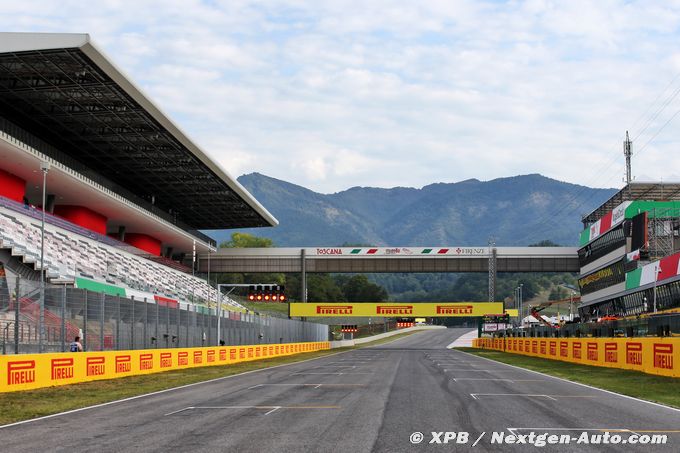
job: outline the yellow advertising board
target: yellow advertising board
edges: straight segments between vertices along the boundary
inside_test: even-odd
[[[301,317],[461,317],[482,316],[488,314],[499,314],[503,312],[503,302],[449,302],[427,303],[380,303],[356,302],[354,303],[290,303],[290,316]]]
[[[330,343],[326,342],[294,343],[233,346],[165,349],[67,353],[54,353],[0,356],[0,393],[108,379],[197,367],[223,365],[316,351],[330,349]]]
[[[680,377],[680,357],[680,338],[544,338],[522,337],[507,337],[503,338],[481,338],[473,341],[473,347],[498,350],[507,352],[587,365],[627,369],[653,374],[675,377]]]
[[[517,317],[519,316],[518,309],[506,309],[505,312],[507,314],[511,317]]]

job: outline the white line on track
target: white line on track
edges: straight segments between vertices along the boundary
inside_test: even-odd
[[[149,393],[113,401],[71,410],[36,418],[25,420],[4,425],[0,425],[0,429],[26,424],[66,415],[74,414],[79,412],[113,405],[170,392],[192,387],[211,383],[229,379],[241,376],[270,370],[322,359],[351,352],[351,350],[346,351],[342,351],[327,355],[279,365],[244,372],[227,376],[171,388]]]
[[[272,386],[279,386],[302,387],[312,387],[316,388],[325,387],[363,387],[365,384],[347,384],[325,383],[272,383],[270,384],[258,384],[247,388],[250,390],[261,387]]]
[[[475,399],[480,399],[477,397],[484,396],[509,396],[516,397],[514,396],[527,397],[544,397],[552,400],[557,401],[557,398],[599,398],[595,395],[558,395],[536,394],[525,394],[503,393],[469,393]]]
[[[457,382],[460,381],[496,381],[519,382],[539,382],[545,380],[539,379],[513,379],[493,378],[452,378],[452,380]]]
[[[291,374],[291,376],[300,375],[367,375],[372,374],[374,373],[362,372],[301,372],[299,373],[295,373]]]
[[[676,412],[680,412],[680,409],[649,401],[644,400],[626,395],[584,384],[572,381],[554,376],[508,364],[504,364],[505,366],[513,368],[517,370],[537,374],[541,376],[557,380],[575,385],[584,387],[606,393],[620,397],[655,406]],[[487,358],[478,356],[459,350],[455,350],[456,353],[460,353],[496,364],[503,363]]]

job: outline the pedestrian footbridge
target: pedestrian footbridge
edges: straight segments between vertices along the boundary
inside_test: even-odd
[[[452,246],[448,247],[327,247],[305,248],[224,248],[210,254],[199,254],[199,265],[200,272],[255,273],[404,273],[433,272],[489,272],[490,257],[495,253],[496,272],[579,272],[577,248],[565,247],[465,247]]]

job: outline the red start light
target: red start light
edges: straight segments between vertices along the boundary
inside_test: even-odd
[[[277,301],[278,299],[278,297],[275,293],[273,296],[272,294],[272,299],[273,301]]]
[[[270,296],[268,294],[264,296],[265,301],[269,301],[270,300]]]
[[[259,301],[262,300],[262,295],[258,294],[257,296],[257,300]]]
[[[286,300],[286,296],[282,294],[281,296],[280,294],[279,300],[282,302]]]
[[[251,295],[248,296],[249,300],[253,301],[254,299],[255,301],[255,296],[251,294]]]

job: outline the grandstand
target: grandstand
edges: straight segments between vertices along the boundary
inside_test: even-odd
[[[581,302],[579,309],[581,319],[588,321],[611,317],[638,316],[656,312],[672,311],[680,307],[680,184],[656,182],[631,182],[591,213],[582,218],[585,229],[581,232],[579,253]]]
[[[278,224],[275,218],[230,175],[211,159],[141,92],[92,42],[87,34],[0,33],[0,256],[9,277],[16,273],[36,281],[40,276],[42,217],[45,211],[44,269],[48,283],[71,286],[130,298],[203,304],[216,298],[215,290],[204,280],[194,276],[195,255],[215,251],[215,242],[200,230],[269,226]],[[43,162],[49,163],[44,207],[42,198]]]

